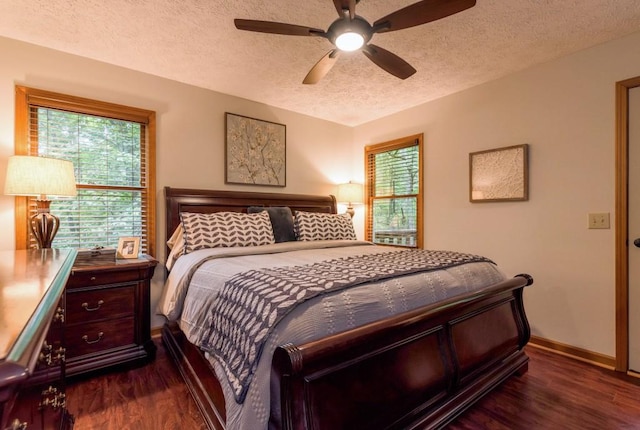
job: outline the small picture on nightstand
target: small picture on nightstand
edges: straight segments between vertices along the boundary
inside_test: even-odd
[[[121,237],[119,239],[117,251],[117,258],[134,259],[138,257],[140,245],[140,237]]]

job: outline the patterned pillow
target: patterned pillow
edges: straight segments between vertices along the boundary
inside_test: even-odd
[[[356,236],[351,218],[349,214],[332,214],[296,211],[294,222],[299,241],[330,240],[356,240]]]
[[[255,214],[248,214],[233,212],[222,212],[206,214],[182,212],[180,216],[184,231],[184,253],[187,254],[196,250],[207,248],[226,247],[260,246],[274,243],[274,236],[268,212],[262,212]]]

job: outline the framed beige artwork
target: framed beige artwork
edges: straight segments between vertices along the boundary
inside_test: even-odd
[[[515,201],[525,201],[529,199],[528,182],[528,144],[517,145],[469,153],[469,197],[471,202],[492,202]]]
[[[226,133],[225,138],[225,183],[230,184],[259,185],[281,187],[286,187],[286,125],[229,113],[226,113],[225,120]]]

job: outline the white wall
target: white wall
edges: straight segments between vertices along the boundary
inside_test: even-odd
[[[295,193],[336,194],[335,184],[351,180],[351,157],[340,155],[348,150],[353,138],[353,129],[247,100],[206,90],[99,62],[0,37],[0,50],[2,57],[0,64],[0,191],[4,188],[7,157],[14,153],[14,88],[16,84],[152,110],[157,112],[157,226],[158,260],[164,259],[164,186],[194,188]],[[224,184],[224,112],[231,112],[287,125],[287,186],[283,188],[228,186]],[[13,198],[0,194],[0,249],[15,249]],[[152,309],[154,309],[163,284],[163,270],[157,269],[152,292]],[[153,317],[152,325],[158,326],[163,320]]]
[[[615,201],[614,188],[615,82],[640,75],[640,57],[636,54],[640,41],[640,32],[628,37],[574,54],[358,127],[355,131],[355,145],[359,147],[421,132],[425,134],[425,242],[427,247],[463,250],[490,256],[510,275],[526,272],[534,276],[535,284],[526,291],[525,304],[534,335],[608,355],[615,356],[614,257],[614,230],[587,230],[587,213],[592,212],[610,212],[613,223]],[[471,204],[468,200],[468,156],[470,152],[523,143],[530,144],[530,199],[526,202]]]

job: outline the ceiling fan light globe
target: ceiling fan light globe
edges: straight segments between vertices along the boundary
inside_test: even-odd
[[[354,32],[346,32],[339,35],[335,40],[335,44],[337,48],[343,51],[349,52],[358,50],[363,46],[365,39],[361,34]]]

